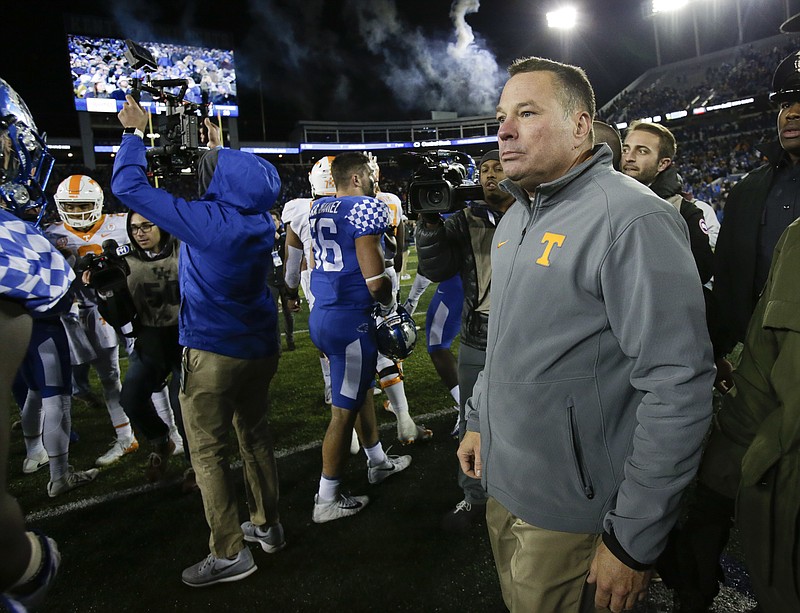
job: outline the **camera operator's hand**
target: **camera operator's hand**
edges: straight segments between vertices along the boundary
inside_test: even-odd
[[[205,130],[202,131],[202,139],[207,141],[208,147],[212,149],[222,145],[220,127],[213,123],[210,118],[205,118],[204,121]]]
[[[298,288],[291,288],[287,285],[285,288],[286,293],[287,305],[287,309],[292,313],[298,313],[301,309],[302,301],[299,295]]]
[[[84,285],[89,286],[91,285],[91,271],[89,270],[85,270],[82,275],[81,277],[81,281],[82,281]]]
[[[442,225],[443,221],[441,216],[437,213],[420,213],[419,217],[428,227],[432,228],[437,226]]]
[[[301,311],[302,299],[298,296],[294,298],[287,298],[287,308],[289,312],[294,313],[298,313]]]
[[[118,117],[124,128],[136,128],[146,133],[149,122],[149,112],[141,107],[129,93],[124,101],[122,110],[118,113]]]

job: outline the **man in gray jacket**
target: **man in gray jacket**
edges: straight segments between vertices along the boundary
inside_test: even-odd
[[[501,185],[517,198],[495,231],[486,363],[469,402],[468,432],[457,451],[465,474],[482,478],[488,493],[487,522],[505,603],[511,611],[579,612],[609,608],[615,612],[630,608],[645,595],[651,570],[677,517],[680,495],[697,471],[702,441],[710,420],[714,371],[700,282],[689,247],[687,228],[678,213],[641,184],[613,170],[608,146],[593,147],[594,94],[584,72],[577,68],[537,57],[515,61],[497,107],[500,158],[507,178]]]

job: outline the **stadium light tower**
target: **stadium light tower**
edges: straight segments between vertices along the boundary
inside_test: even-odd
[[[577,10],[573,7],[562,7],[562,8],[546,13],[547,25],[551,28],[562,30],[572,30],[577,24]]]
[[[547,24],[550,29],[558,30],[559,34],[561,49],[561,61],[570,62],[570,47],[569,32],[575,28],[577,24],[577,10],[573,7],[569,6],[565,6],[558,9],[546,13]]]
[[[657,65],[661,66],[660,40],[659,42],[657,19],[659,13],[675,12],[689,6],[690,0],[651,0],[643,5],[644,12],[648,17],[652,18],[653,24],[657,61]],[[700,48],[699,35],[696,10],[692,10],[696,55],[699,57],[701,53]]]

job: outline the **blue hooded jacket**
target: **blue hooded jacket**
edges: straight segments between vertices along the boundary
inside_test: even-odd
[[[267,280],[272,264],[271,253],[276,228],[269,212],[279,193],[280,180],[274,165],[254,155],[231,149],[219,149],[217,164],[205,193],[199,200],[188,202],[150,185],[145,174],[147,165],[143,140],[134,135],[124,135],[114,163],[112,191],[124,204],[182,241],[179,265],[181,304],[179,320],[180,343],[184,346],[242,359],[258,359],[277,353],[279,348],[276,323],[277,313],[267,286]]]

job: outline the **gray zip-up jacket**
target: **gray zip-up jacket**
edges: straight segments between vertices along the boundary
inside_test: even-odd
[[[533,525],[550,530],[600,534],[615,555],[635,568],[655,562],[677,517],[680,495],[696,472],[704,436],[710,420],[714,369],[700,280],[690,251],[686,226],[676,210],[638,182],[611,169],[611,152],[604,144],[594,149],[592,157],[555,181],[540,185],[533,198],[509,180],[500,184],[518,200],[507,212],[495,233],[492,260],[493,276],[486,363],[471,398],[468,430],[480,431],[484,486],[509,512]]]

